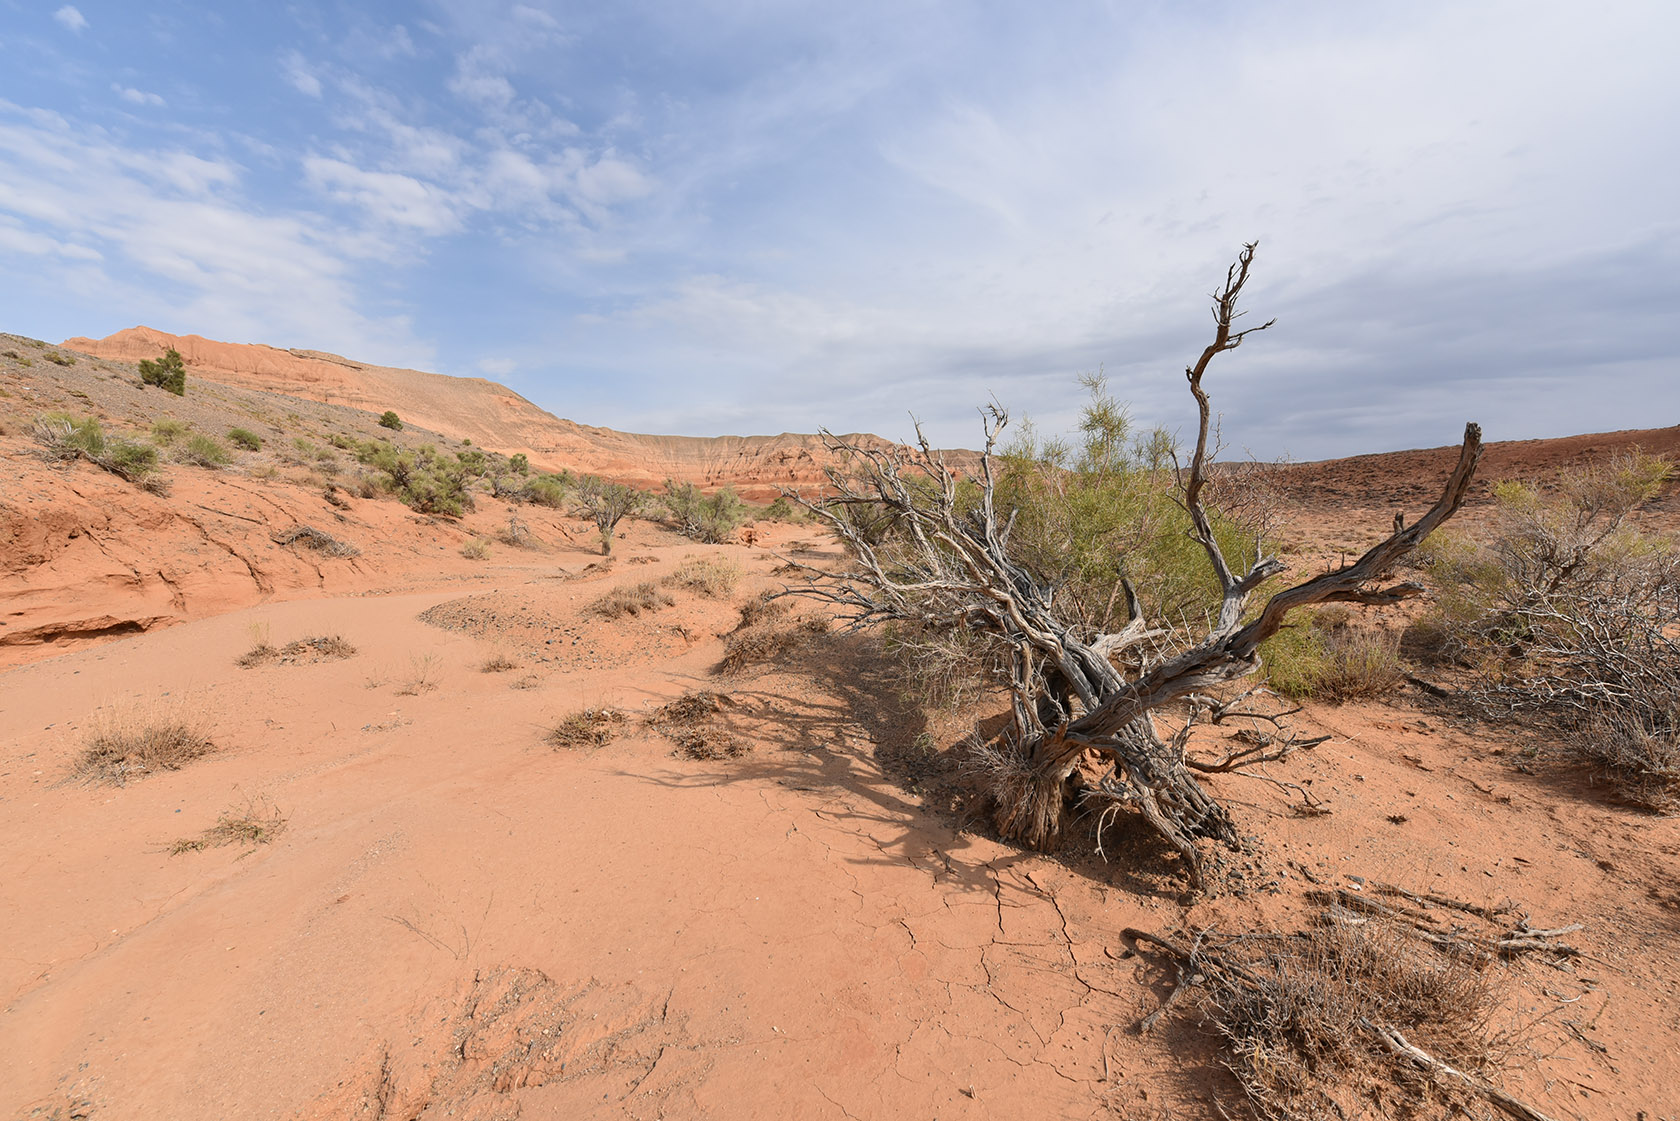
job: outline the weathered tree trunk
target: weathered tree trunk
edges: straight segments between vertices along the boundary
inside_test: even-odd
[[[1248,245],[1215,298],[1215,338],[1185,375],[1198,406],[1199,425],[1195,452],[1180,472],[1181,501],[1219,585],[1221,599],[1207,636],[1173,657],[1122,674],[1116,657],[1165,633],[1149,627],[1135,593],[1126,585],[1130,621],[1119,632],[1082,639],[1080,628],[1057,613],[1054,586],[1015,560],[1007,547],[1013,516],[1000,521],[994,508],[993,450],[1008,416],[995,406],[988,411],[978,504],[958,503],[957,479],[918,431],[918,447],[902,451],[860,446],[826,435],[829,448],[861,467],[861,476],[828,470],[834,496],[803,504],[830,524],[856,557],[856,568],[840,576],[809,568],[812,582],[790,592],[818,597],[850,610],[854,626],[886,619],[979,631],[1008,652],[1014,724],[987,752],[995,824],[1002,836],[1038,850],[1053,847],[1063,832],[1065,806],[1081,759],[1109,767],[1104,786],[1134,805],[1185,861],[1194,885],[1201,883],[1197,839],[1235,843],[1237,833],[1227,813],[1196,780],[1177,743],[1164,743],[1151,715],[1173,701],[1246,677],[1260,669],[1259,648],[1296,608],[1325,602],[1393,603],[1422,591],[1418,584],[1373,585],[1463,503],[1481,453],[1480,429],[1468,424],[1458,461],[1437,503],[1409,528],[1397,517],[1394,533],[1355,562],[1275,594],[1245,623],[1252,593],[1286,566],[1264,554],[1239,578],[1221,551],[1202,498],[1210,465],[1210,405],[1201,380],[1211,360],[1272,323],[1241,331],[1232,329],[1255,247]],[[884,541],[859,532],[856,508],[883,512],[895,531]]]

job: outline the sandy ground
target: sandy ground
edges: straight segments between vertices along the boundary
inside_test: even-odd
[[[1523,1033],[1506,1084],[1563,1118],[1673,1117],[1680,1002],[1675,979],[1680,827],[1609,803],[1582,775],[1410,703],[1317,710],[1306,723],[1337,738],[1287,767],[1335,812],[1301,819],[1280,791],[1251,779],[1216,779],[1257,851],[1231,863],[1221,895],[1186,901],[1169,859],[1135,831],[1108,835],[1113,864],[1075,852],[1058,860],[1002,847],[921,803],[913,761],[918,736],[947,734],[896,704],[865,639],[815,635],[781,665],[722,680],[712,673],[742,603],[779,562],[761,548],[706,547],[639,525],[603,574],[585,553],[501,557],[474,586],[266,603],[41,660],[0,675],[0,917],[0,1115],[11,1117],[1014,1117],[1206,1117],[1234,1091],[1193,1016],[1145,1039],[1130,1030],[1170,987],[1157,965],[1125,956],[1118,930],[1238,929],[1300,920],[1313,880],[1381,879],[1477,900],[1516,899],[1541,926],[1585,920],[1582,962],[1523,965],[1512,974],[1509,1013]],[[109,788],[71,779],[84,732],[103,710],[175,706],[203,715],[218,751],[186,768]],[[674,590],[670,609],[608,624],[583,609],[612,585],[658,578],[696,555],[730,555],[750,574],[727,602]],[[635,717],[692,689],[722,689],[747,755],[712,763],[683,758]],[[287,827],[272,843],[171,854],[168,847],[254,799],[279,808]],[[336,633],[358,648],[349,660],[238,668],[256,626],[274,643]],[[598,749],[555,750],[544,735],[565,713],[602,704],[632,714],[620,739]],[[428,626],[418,615],[451,600],[488,638]],[[482,672],[498,652],[518,668]]]
[[[1467,723],[1410,690],[1381,705],[1313,706],[1297,726],[1331,741],[1270,769],[1331,810],[1305,818],[1289,790],[1250,776],[1213,776],[1251,851],[1221,856],[1215,893],[1188,899],[1176,861],[1132,822],[1104,834],[1105,860],[1077,843],[1050,857],[998,844],[949,797],[950,754],[975,714],[927,714],[902,704],[872,638],[808,632],[775,660],[731,677],[715,672],[740,611],[801,540],[823,549],[810,529],[766,526],[761,547],[699,545],[637,520],[603,567],[578,521],[528,506],[517,511],[545,545],[469,559],[461,546],[504,528],[511,509],[490,499],[460,522],[419,517],[392,500],[327,498],[320,469],[279,459],[298,426],[317,441],[341,422],[325,405],[297,417],[231,390],[190,406],[206,432],[259,412],[273,419],[269,477],[173,466],[170,495],[150,496],[88,465],[47,467],[13,426],[0,435],[0,1118],[807,1118],[1218,1117],[1241,1108],[1215,1039],[1191,1011],[1143,1037],[1133,1027],[1172,989],[1159,961],[1127,955],[1119,931],[1301,930],[1320,907],[1311,892],[1382,880],[1480,903],[1513,902],[1541,928],[1581,922],[1579,959],[1526,960],[1503,972],[1504,1085],[1561,1119],[1680,1119],[1680,821],[1625,808],[1553,744]],[[1346,471],[1326,466],[1294,528],[1302,571],[1368,547],[1423,484],[1431,452]],[[217,750],[183,768],[112,786],[79,781],[75,765],[92,727],[183,714],[202,724]],[[90,363],[6,372],[3,426],[110,385],[107,420],[143,432],[154,400]],[[745,577],[722,599],[671,586],[671,606],[611,622],[587,610],[599,596],[711,556],[740,564]],[[695,689],[726,696],[715,730],[745,750],[715,761],[685,757],[643,717]],[[243,807],[270,807],[286,825],[269,843],[171,851]],[[627,716],[605,747],[556,749],[546,736],[569,713],[603,705]],[[345,659],[240,667],[251,646],[335,635],[356,649]],[[307,523],[359,547],[337,558],[274,541],[278,532]],[[1546,469],[1544,449],[1522,448],[1522,464]]]

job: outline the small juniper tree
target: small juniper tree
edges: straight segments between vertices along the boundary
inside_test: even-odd
[[[646,497],[643,492],[624,484],[612,483],[593,475],[585,475],[577,480],[576,501],[580,513],[594,521],[597,527],[603,555],[610,555],[616,525],[626,516],[638,510]]]
[[[381,426],[394,431],[401,431],[404,426],[397,413],[393,410],[387,410],[380,417],[378,423]]]
[[[177,349],[169,348],[160,360],[142,359],[137,366],[142,385],[156,386],[179,396],[184,396],[186,378],[184,361]]]

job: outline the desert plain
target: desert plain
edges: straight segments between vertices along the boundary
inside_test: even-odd
[[[492,383],[384,370],[333,357],[149,334],[50,346],[12,335],[0,345],[0,1117],[11,1118],[1211,1118],[1247,1115],[1222,1038],[1197,1016],[1195,992],[1145,1033],[1138,1028],[1176,989],[1172,963],[1123,932],[1173,938],[1307,928],[1325,911],[1324,896],[1392,885],[1567,933],[1569,950],[1497,962],[1496,1083],[1550,1118],[1680,1118],[1680,820],[1623,802],[1601,775],[1540,730],[1473,719],[1421,674],[1378,699],[1305,703],[1292,727],[1323,742],[1251,774],[1205,776],[1244,834],[1241,850],[1211,853],[1208,889],[1189,893],[1175,855],[1134,821],[1040,854],[1000,840],[961,783],[961,742],[999,706],[929,707],[905,695],[879,633],[847,631],[806,600],[778,615],[753,606],[789,582],[788,564],[843,565],[842,547],[817,524],[762,520],[723,543],[699,544],[652,516],[626,518],[608,558],[572,511],[475,494],[474,510],[446,518],[355,491],[332,436],[490,449],[650,487],[669,476],[757,500],[820,483],[821,445],[812,436],[723,441],[632,436],[560,421]],[[1453,448],[1295,466],[1288,475],[1286,561],[1306,573],[1358,553],[1433,501]],[[52,411],[101,418],[107,430],[146,436],[162,418],[213,436],[243,425],[263,444],[221,466],[168,465],[168,493],[155,494],[91,463],[43,460],[30,425]],[[1546,477],[1624,448],[1674,455],[1680,428],[1490,445],[1460,528],[1486,525],[1495,480]],[[190,727],[205,749],[178,766],[100,777],[84,758],[99,733],[165,721]],[[138,385],[133,362],[172,344],[186,356],[190,388],[181,398]],[[1637,517],[1656,534],[1680,529],[1673,483]],[[1201,731],[1190,749],[1218,759],[1230,728]],[[376,425],[386,407],[410,422],[397,434]]]

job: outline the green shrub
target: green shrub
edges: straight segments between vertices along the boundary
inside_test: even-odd
[[[186,377],[183,357],[173,348],[169,348],[160,360],[141,360],[137,366],[142,384],[161,388],[178,396],[184,395]]]
[[[391,410],[386,410],[379,419],[378,424],[382,427],[396,431],[401,431],[404,427],[403,423],[396,412]]]
[[[76,359],[72,357],[66,356],[56,351],[48,351],[42,356],[48,361],[56,365],[63,367],[68,367],[76,364]]]
[[[206,434],[194,434],[175,453],[177,460],[181,462],[207,468],[217,468],[228,464],[232,457],[225,447],[212,437]]]
[[[441,458],[429,445],[416,451],[400,449],[388,442],[362,443],[357,450],[357,458],[383,476],[383,486],[418,512],[457,517],[474,507],[468,488],[469,479],[460,461]]]
[[[151,433],[153,441],[160,446],[167,447],[172,446],[178,439],[189,431],[190,425],[176,418],[164,417],[154,422],[151,428]]]
[[[666,492],[660,499],[677,531],[702,543],[719,543],[727,540],[745,517],[746,505],[731,488],[726,487],[707,497],[692,483],[679,484],[668,478],[665,482]]]
[[[798,523],[806,521],[807,516],[804,510],[796,505],[785,495],[780,495],[764,510],[762,516],[767,519],[776,521]]]
[[[567,475],[544,474],[526,481],[521,492],[524,500],[542,506],[559,509],[564,508],[567,500],[569,479]]]
[[[1260,647],[1267,684],[1279,694],[1297,700],[1316,699],[1339,703],[1360,699],[1376,699],[1392,693],[1404,676],[1400,660],[1398,636],[1390,631],[1353,625],[1351,612],[1343,605],[1320,608],[1299,623],[1286,627]]]
[[[236,446],[248,451],[259,451],[262,446],[262,440],[258,435],[244,428],[233,428],[228,431],[227,436],[228,440]]]

